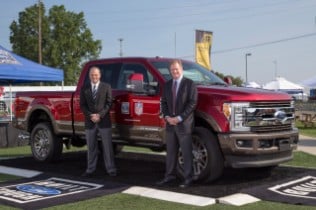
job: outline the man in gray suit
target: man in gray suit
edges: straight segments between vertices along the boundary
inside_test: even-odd
[[[90,83],[82,88],[80,94],[80,107],[85,117],[85,129],[87,145],[88,149],[87,154],[87,168],[85,172],[82,176],[87,177],[91,177],[95,171],[98,159],[98,146],[97,133],[99,132],[102,142],[103,157],[107,173],[111,176],[116,176],[116,167],[114,161],[114,155],[112,143],[112,139],[110,114],[110,110],[112,103],[112,93],[110,85],[106,83],[100,81],[101,75],[100,69],[95,66],[90,68],[89,75]]]
[[[194,82],[190,79],[183,77],[183,68],[181,60],[173,60],[170,65],[170,72],[173,78],[167,82],[164,87],[161,101],[162,111],[164,117],[166,121],[166,136],[165,134],[167,148],[166,167],[166,171],[164,179],[156,184],[160,186],[168,184],[176,179],[176,171],[179,147],[180,146],[184,162],[183,173],[184,171],[184,182],[179,185],[183,188],[190,186],[193,180],[193,167],[192,144],[192,133],[194,125],[194,112],[197,102],[197,90]]]

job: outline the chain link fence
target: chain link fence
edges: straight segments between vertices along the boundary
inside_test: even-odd
[[[316,113],[316,99],[315,101],[313,100],[305,101],[301,101],[297,100],[299,101],[295,101],[295,107],[296,111],[301,112],[303,111],[314,112]]]

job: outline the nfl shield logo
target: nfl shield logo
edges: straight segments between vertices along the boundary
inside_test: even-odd
[[[137,102],[133,105],[135,105],[134,108],[136,115],[141,115],[143,112],[143,103],[139,102]]]

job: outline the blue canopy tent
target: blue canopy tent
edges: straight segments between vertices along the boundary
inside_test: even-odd
[[[0,44],[0,85],[7,85],[11,86],[13,84],[23,83],[56,81],[63,81],[64,77],[62,70],[49,67],[36,63],[13,53],[10,51],[4,48]],[[11,108],[12,100],[12,94],[10,90],[10,101],[9,105]],[[11,119],[12,121],[12,113],[10,113]]]
[[[54,81],[63,81],[64,78],[62,70],[49,67],[39,64],[22,57],[11,52],[4,48],[0,44],[0,83],[3,84],[28,83],[26,82]]]

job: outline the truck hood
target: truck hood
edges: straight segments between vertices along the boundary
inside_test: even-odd
[[[208,98],[216,98],[217,100],[232,101],[238,101],[242,102],[242,101],[246,102],[253,101],[273,101],[278,100],[276,101],[285,100],[291,100],[291,96],[286,93],[285,93],[278,91],[267,90],[263,89],[251,88],[240,87],[230,86],[215,86],[217,85],[208,86],[198,85],[197,87],[199,95],[203,101],[204,96]]]

